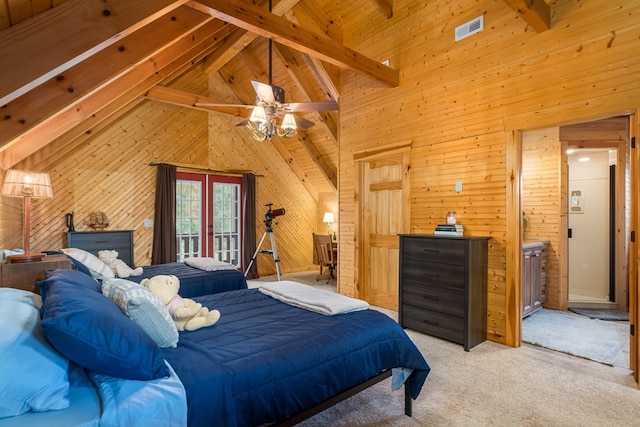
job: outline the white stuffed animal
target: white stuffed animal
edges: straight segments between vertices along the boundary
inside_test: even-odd
[[[187,298],[183,298],[178,294],[180,283],[178,278],[173,275],[158,275],[148,279],[142,279],[141,284],[149,289],[167,308],[179,331],[192,331],[204,327],[210,326],[216,323],[220,317],[220,312],[217,310],[210,310],[191,299]]]
[[[143,267],[138,267],[133,269],[127,265],[124,261],[118,258],[118,252],[114,250],[103,250],[98,252],[98,258],[112,269],[117,277],[122,278],[127,278],[131,276],[140,276],[143,272]]]

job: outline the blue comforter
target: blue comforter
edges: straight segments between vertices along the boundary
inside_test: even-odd
[[[193,298],[210,308],[221,310],[221,319],[214,326],[191,332],[181,332],[178,347],[163,349],[164,355],[183,382],[187,394],[189,426],[254,426],[286,419],[372,377],[384,369],[400,367],[413,369],[410,393],[416,399],[430,370],[429,366],[417,348],[398,324],[387,316],[374,310],[368,310],[333,316],[326,316],[284,304],[253,289],[249,289]]]
[[[132,276],[127,279],[139,283],[145,278],[149,278],[159,275],[176,275],[180,280],[180,290],[179,294],[183,297],[187,298],[247,288],[246,280],[242,272],[235,270],[206,271],[189,266],[182,262],[143,266],[143,274],[139,276]]]

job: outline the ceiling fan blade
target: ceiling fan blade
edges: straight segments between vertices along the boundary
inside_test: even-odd
[[[225,108],[223,107],[236,108],[243,108],[250,109],[254,107],[253,105],[241,104],[229,104],[223,103],[201,102],[197,102],[193,104],[195,105],[193,106],[205,107],[220,107]]]
[[[319,101],[317,102],[293,103],[288,103],[283,105],[283,108],[288,111],[297,112],[317,111],[321,111],[338,110],[338,106],[337,102],[333,101]]]
[[[256,81],[252,81],[252,84],[256,93],[257,98],[261,101],[271,104],[275,103],[274,91],[270,85],[266,84]]]
[[[249,120],[250,119],[246,119],[244,120],[243,120],[237,123],[236,124],[237,127],[246,126],[248,124]]]
[[[277,103],[282,104],[284,103],[285,93],[284,89],[278,86],[265,84],[257,81],[252,81],[258,100],[264,102],[268,104],[272,104]]]
[[[294,115],[294,119],[296,123],[296,124],[299,128],[306,129],[311,127],[315,125],[315,123],[304,118]]]

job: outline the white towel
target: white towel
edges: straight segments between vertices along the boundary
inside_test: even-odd
[[[186,265],[206,271],[229,270],[237,270],[237,267],[225,262],[220,261],[216,259],[207,257],[188,257],[183,261]]]
[[[349,297],[335,293],[318,289],[301,283],[291,281],[267,282],[259,288],[260,292],[271,297],[288,304],[326,315],[333,315],[346,313],[368,309],[370,305],[365,301]]]

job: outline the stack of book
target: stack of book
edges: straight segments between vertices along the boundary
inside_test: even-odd
[[[450,224],[442,224],[436,226],[434,233],[435,235],[458,236],[463,236],[463,226],[460,224],[448,225]]]

